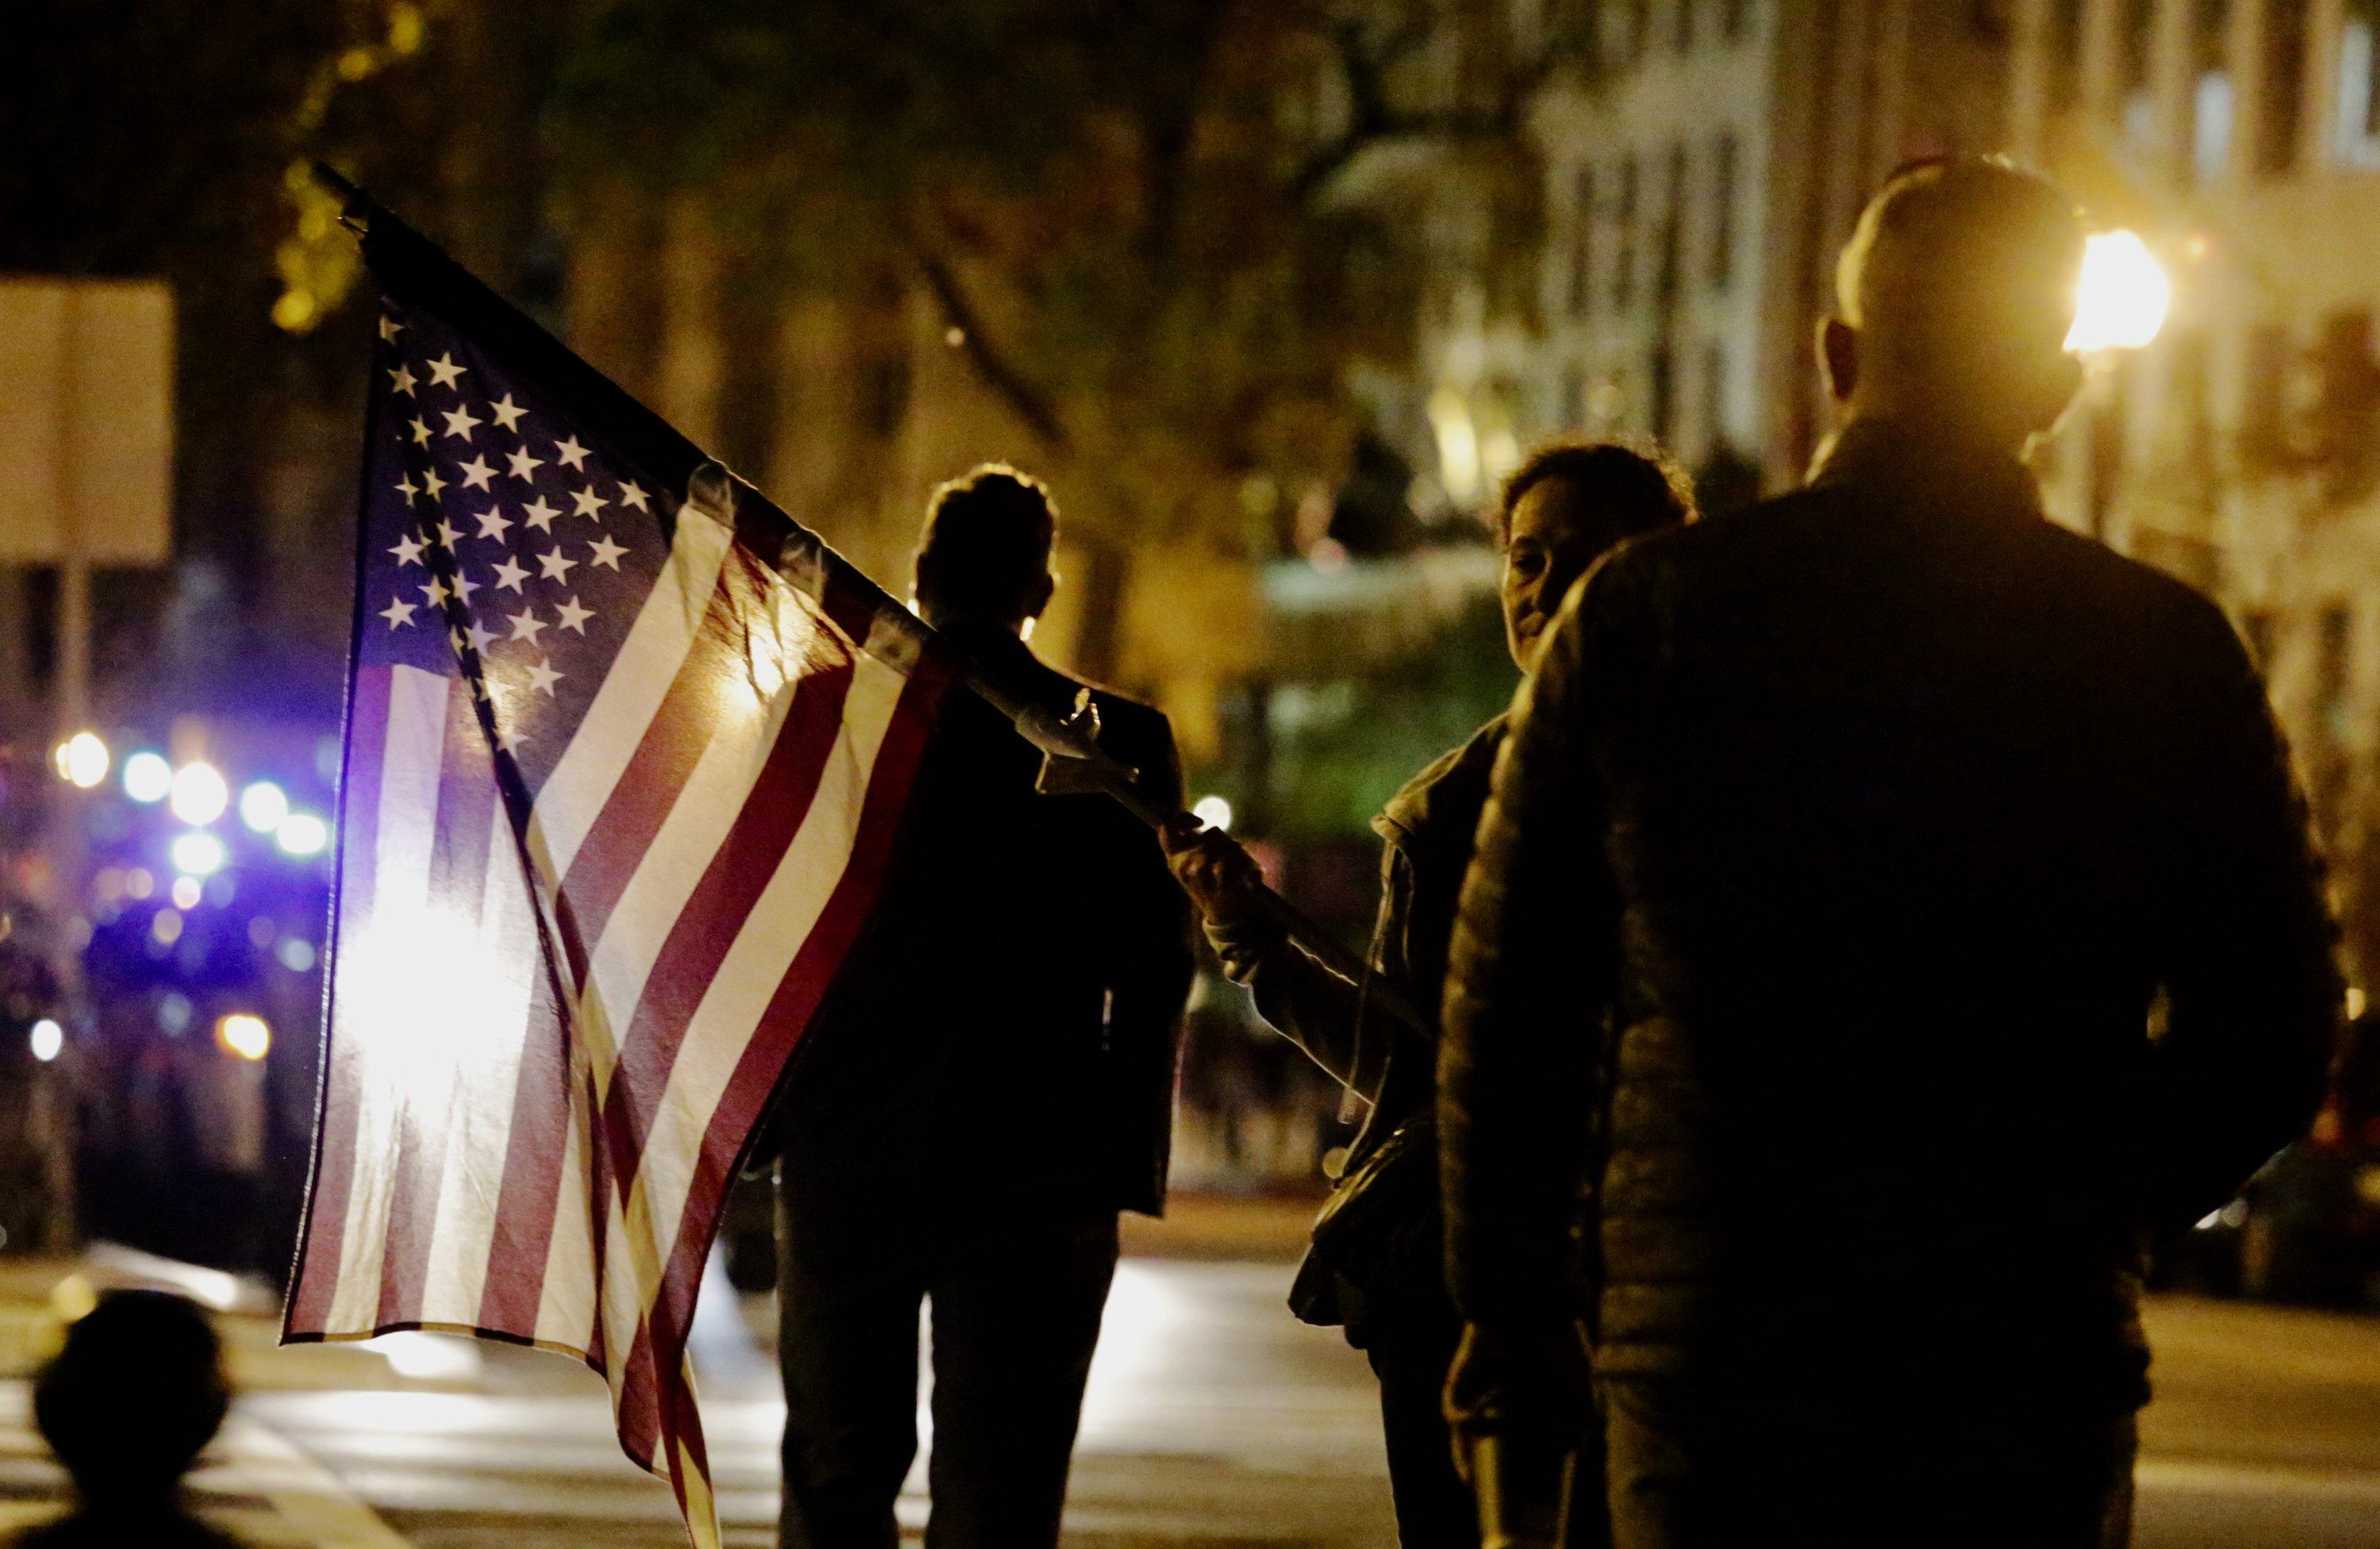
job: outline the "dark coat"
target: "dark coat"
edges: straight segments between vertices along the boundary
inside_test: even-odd
[[[1228,977],[1250,988],[1259,1014],[1365,1103],[1366,1112],[1341,1174],[1350,1177],[1399,1126],[1431,1113],[1436,1092],[1436,1031],[1418,1032],[1365,1001],[1364,987],[1350,984],[1291,945],[1270,921],[1256,920],[1208,930]],[[1371,824],[1383,840],[1381,896],[1370,956],[1374,975],[1398,987],[1414,1006],[1434,1013],[1440,998],[1457,902],[1505,721],[1500,715],[1420,772],[1393,796]],[[1411,1220],[1401,1225],[1387,1263],[1369,1267],[1363,1280],[1396,1282],[1341,1287],[1340,1312],[1354,1331],[1363,1319],[1363,1299],[1442,1304],[1435,1188],[1426,1177],[1399,1183],[1397,1198],[1412,1197]],[[1301,1286],[1350,1269],[1309,1258]]]
[[[1089,1210],[1162,1211],[1181,1018],[1193,970],[1189,909],[1152,832],[1104,794],[1038,795],[1039,753],[984,701],[955,686],[944,700],[876,907],[791,1071],[775,1133],[788,1167],[825,1176],[934,1187],[964,1182],[968,1200],[1003,1191]],[[1138,770],[1142,793],[1168,812],[1181,807],[1182,778],[1168,720],[1157,710],[1096,688],[1103,750]],[[1085,685],[1043,665],[1005,631],[944,634],[1052,709],[1069,712]]]
[[[1452,1288],[1475,1321],[1529,1321],[1579,1311],[1574,1222],[1598,1183],[1599,1370],[1609,1376],[1687,1375],[1747,1385],[2018,1387],[2121,1409],[2145,1398],[2135,1274],[2140,1233],[2211,1210],[2313,1113],[2343,997],[2317,858],[2260,679],[2221,611],[2189,587],[2044,520],[2030,476],[2012,460],[1948,457],[1912,434],[1872,423],[1847,433],[1807,490],[1619,549],[1575,589],[1515,713],[1463,896],[1445,1006],[1440,1118]],[[1608,1156],[1590,1143],[1608,1113]],[[1617,1007],[1608,1044],[1597,1008]]]

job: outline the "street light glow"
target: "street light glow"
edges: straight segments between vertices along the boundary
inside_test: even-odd
[[[242,823],[254,833],[266,834],[274,832],[290,811],[288,799],[281,787],[270,781],[259,781],[247,786],[238,796],[238,811]]]
[[[258,1015],[242,1012],[228,1014],[218,1020],[215,1031],[217,1043],[227,1052],[249,1061],[261,1060],[270,1050],[272,1039],[269,1024]]]
[[[284,818],[275,830],[276,844],[284,852],[294,857],[310,857],[321,854],[328,847],[330,835],[327,824],[320,816],[298,811]]]
[[[53,1018],[44,1018],[36,1021],[30,1030],[29,1042],[31,1054],[38,1062],[48,1063],[57,1058],[63,1048],[64,1034],[61,1025]]]
[[[123,773],[123,785],[127,795],[136,801],[147,804],[164,799],[171,791],[175,780],[172,767],[164,757],[152,751],[143,750],[133,754],[126,761]]]
[[[2064,345],[2067,351],[2088,354],[2113,348],[2136,349],[2147,346],[2159,332],[2170,304],[2170,284],[2162,267],[2138,235],[2127,229],[2089,235],[2078,287],[2076,316]]]
[[[205,762],[190,762],[173,774],[169,804],[176,817],[193,826],[204,826],[219,819],[229,805],[230,790],[222,774]]]
[[[83,731],[60,743],[53,753],[58,774],[79,788],[89,789],[100,785],[106,777],[111,761],[109,750],[103,740],[91,732]]]
[[[1192,814],[1208,826],[1220,832],[1229,832],[1233,819],[1233,810],[1228,799],[1219,795],[1208,795],[1198,799],[1191,810]]]
[[[222,868],[226,859],[225,849],[221,840],[211,834],[191,832],[176,836],[170,847],[170,857],[176,871],[186,878],[197,878],[211,875]]]

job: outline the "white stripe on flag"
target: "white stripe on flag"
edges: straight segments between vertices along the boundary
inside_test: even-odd
[[[372,822],[373,889],[361,920],[343,920],[333,1046],[362,1064],[354,1143],[355,1168],[340,1244],[341,1265],[326,1327],[334,1331],[368,1329],[376,1322],[389,1214],[399,1178],[396,1162],[403,1134],[405,1087],[389,1079],[387,1052],[414,1043],[422,1011],[407,989],[432,970],[431,965],[403,961],[407,924],[426,912],[451,681],[443,676],[399,665],[391,674],[378,809]]]
[[[668,692],[710,604],[732,535],[728,529],[687,506],[681,509],[671,555],[561,760],[538,794],[528,844],[549,886],[559,886]]]
[[[501,799],[491,802],[491,823],[477,936],[490,970],[474,993],[485,1002],[472,1008],[484,1034],[459,1042],[422,1308],[421,1320],[469,1327],[478,1325],[501,1189],[480,1187],[476,1180],[504,1177],[518,1078],[537,976],[543,969],[513,831]]]
[[[537,1340],[585,1355],[591,1344],[595,1322],[595,1277],[587,1140],[580,1124],[581,1104],[572,1103],[535,1332]]]
[[[902,675],[868,658],[860,658],[844,708],[844,721],[814,799],[791,846],[751,910],[692,1017],[645,1146],[635,1189],[646,1192],[656,1236],[665,1252],[675,1243],[694,1171],[714,1111],[759,1022],[846,870],[875,761],[905,684]]]

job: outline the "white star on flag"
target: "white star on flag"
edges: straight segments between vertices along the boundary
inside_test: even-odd
[[[461,536],[460,532],[453,527],[450,521],[443,518],[434,531],[443,546],[451,552],[455,546]]]
[[[533,646],[537,645],[539,633],[548,625],[535,616],[533,608],[528,608],[519,614],[508,616],[512,627],[511,640],[527,640]]]
[[[508,555],[493,568],[499,590],[509,590],[519,593],[522,590],[522,583],[528,576],[528,571],[515,561],[513,556]]]
[[[423,492],[430,495],[434,501],[447,485],[445,481],[440,476],[433,467],[424,470]]]
[[[524,507],[525,518],[528,525],[542,533],[550,533],[551,522],[562,513],[541,496]]]
[[[502,543],[504,534],[514,523],[503,517],[500,506],[492,506],[489,509],[477,515],[480,528],[476,537]]]
[[[573,514],[600,521],[601,508],[610,503],[599,495],[590,487],[572,492],[571,496],[577,508]]]
[[[455,586],[460,600],[468,605],[473,592],[480,589],[480,583],[471,581],[467,575],[458,568],[455,579]]]
[[[585,623],[594,616],[593,611],[578,605],[573,595],[558,605],[558,627],[585,636]]]
[[[433,433],[424,420],[417,417],[411,420],[409,423],[415,445],[427,445]]]
[[[411,373],[408,365],[401,364],[397,367],[388,369],[394,384],[393,391],[410,396],[415,396],[418,381]]]
[[[427,362],[433,378],[432,386],[455,386],[460,377],[468,369],[454,363],[449,353],[443,353],[437,360]]]
[[[555,449],[557,457],[563,465],[574,470],[580,470],[588,452],[573,436],[556,444]]]
[[[649,512],[648,494],[637,483],[630,482],[619,485],[620,498],[624,507]]]
[[[565,582],[567,571],[579,562],[563,556],[562,551],[558,549],[538,556],[541,571],[541,579],[548,579]]]
[[[473,653],[483,656],[491,645],[500,638],[475,621],[470,625],[468,634]]]
[[[407,325],[383,313],[378,320],[379,335],[382,342],[394,343],[397,333],[401,332]]]
[[[470,414],[468,404],[452,410],[441,411],[447,425],[444,433],[449,437],[470,441],[472,430],[485,422]]]
[[[494,471],[485,461],[483,457],[475,457],[471,463],[459,465],[458,470],[463,475],[463,488],[488,490]]]
[[[442,606],[451,594],[444,581],[440,578],[433,576],[419,586],[424,596],[426,605],[436,607]]]
[[[526,482],[533,482],[534,470],[544,465],[544,460],[534,457],[525,446],[507,455],[510,474]]]
[[[496,736],[501,750],[506,753],[511,753],[522,743],[529,739],[525,732],[515,724],[504,722],[497,726]]]
[[[618,558],[628,552],[625,548],[612,542],[607,535],[602,535],[590,546],[592,563],[599,567],[606,567],[617,572],[619,568]]]
[[[395,488],[405,496],[408,507],[414,504],[416,498],[421,492],[420,487],[414,484],[408,476],[400,479]]]
[[[532,690],[545,693],[549,698],[553,697],[553,685],[563,679],[565,675],[552,669],[548,661],[541,660],[528,666],[529,686]]]
[[[393,598],[388,607],[376,615],[388,620],[391,630],[403,627],[409,627],[413,624],[417,604],[407,603],[398,598]]]
[[[406,565],[417,565],[421,563],[419,556],[423,551],[423,544],[412,534],[400,535],[399,542],[386,551],[397,558],[401,567]]]
[[[491,412],[501,428],[509,433],[518,433],[518,421],[527,413],[526,409],[514,406],[511,394],[507,393],[502,399],[491,405]]]

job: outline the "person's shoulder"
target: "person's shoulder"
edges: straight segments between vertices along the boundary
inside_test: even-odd
[[[1421,835],[1451,811],[1466,846],[1491,780],[1494,762],[1508,726],[1508,714],[1498,714],[1463,742],[1439,755],[1402,787],[1374,821],[1375,830],[1390,838]]]
[[[2052,564],[2067,572],[2068,584],[2112,626],[2140,633],[2144,639],[2212,646],[2228,653],[2239,646],[2237,632],[2221,606],[2201,590],[2156,567],[2114,550],[2102,542],[2045,519],[2036,537]]]

